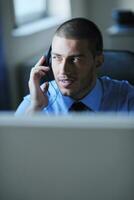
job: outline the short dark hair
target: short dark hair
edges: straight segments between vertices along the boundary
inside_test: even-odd
[[[96,24],[89,20],[84,18],[73,18],[69,20],[60,25],[56,31],[55,35],[62,37],[64,37],[70,39],[86,39],[88,40],[90,44],[92,49],[90,49],[92,53],[96,55],[98,53],[102,53],[103,49],[103,40],[102,35],[99,29]]]

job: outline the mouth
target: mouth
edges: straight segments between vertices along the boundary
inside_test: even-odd
[[[58,80],[61,86],[65,88],[70,88],[68,87],[72,86],[73,82],[74,83],[76,79],[72,78],[59,78],[59,80]]]

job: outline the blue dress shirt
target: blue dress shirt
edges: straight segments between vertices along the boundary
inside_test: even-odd
[[[94,87],[91,92],[90,92],[80,101],[82,102],[88,107],[95,112],[103,111],[107,111],[111,112],[114,111],[116,112],[123,111],[125,112],[134,111],[134,86],[130,85],[127,81],[120,81],[114,80],[108,77],[104,76],[105,77],[98,78]],[[74,102],[75,100],[67,96],[63,96],[60,91],[55,81],[51,81],[49,87],[48,94],[49,102],[48,106],[41,111],[44,113],[49,114],[67,114],[69,109]],[[19,106],[16,112],[16,116],[17,115],[23,114],[29,105],[30,103],[30,95],[27,95]]]

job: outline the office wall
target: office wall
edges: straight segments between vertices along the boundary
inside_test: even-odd
[[[133,42],[134,44],[134,33],[132,34],[133,33],[121,34],[113,35],[108,33],[108,29],[113,25],[115,24],[115,22],[112,18],[112,11],[115,9],[129,9],[133,11],[134,11],[134,1],[132,0],[99,0],[101,1],[96,0],[92,0],[86,1],[87,0],[83,1],[84,5],[80,5],[83,10],[84,11],[80,13],[81,15],[87,17],[95,22],[99,27],[102,32],[104,40],[104,48],[107,49],[123,49],[130,50],[134,51]],[[75,16],[79,15],[80,10],[76,8],[75,10],[75,7],[76,1],[72,1],[74,2],[74,8],[73,6],[74,13],[73,11],[73,16]]]
[[[107,32],[107,28],[111,26],[113,23],[113,21],[111,15],[113,9],[116,8],[117,4],[117,0],[109,1],[111,0],[101,0],[99,1],[95,0],[91,0],[88,2],[88,6],[90,10],[89,13],[89,18],[90,18],[98,25],[102,32],[104,40],[104,46],[105,48],[109,48],[109,40]]]
[[[112,0],[114,1],[108,0],[99,0],[101,1],[95,0],[89,0],[87,5],[86,8],[87,9],[86,11],[88,18],[89,18],[96,22],[97,26],[98,25],[102,32],[104,40],[104,48],[107,49],[121,49],[134,51],[133,42],[134,44],[134,30],[133,33],[128,31],[125,35],[124,33],[122,34],[118,33],[113,35],[114,34],[109,34],[108,29],[113,25],[115,25],[115,21],[112,18],[112,11],[115,9],[128,9],[134,11],[134,1],[132,0]]]

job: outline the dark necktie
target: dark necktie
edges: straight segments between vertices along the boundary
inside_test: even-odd
[[[70,108],[69,109],[70,112],[80,112],[87,111],[91,111],[91,109],[86,106],[86,105],[81,102],[74,102]]]

